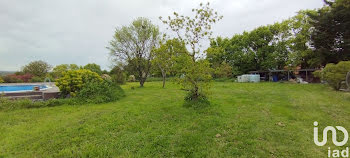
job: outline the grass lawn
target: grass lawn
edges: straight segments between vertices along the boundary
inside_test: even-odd
[[[212,106],[208,108],[197,110],[182,107],[185,92],[180,90],[178,86],[168,82],[165,89],[160,88],[162,82],[150,82],[145,84],[145,88],[130,89],[131,86],[137,86],[137,82],[122,86],[125,90],[127,96],[117,102],[97,105],[71,106],[67,105],[56,107],[33,109],[23,109],[4,112],[0,112],[0,157],[140,157],[327,157],[327,146],[334,147],[330,138],[325,147],[317,147],[313,141],[313,122],[318,120],[320,129],[329,125],[333,126],[340,125],[350,130],[350,93],[336,92],[323,85],[315,84],[304,85],[280,83],[267,83],[249,84],[225,82],[213,84],[212,93],[210,99]]]

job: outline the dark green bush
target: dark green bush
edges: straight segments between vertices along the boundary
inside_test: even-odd
[[[203,94],[195,95],[195,93],[191,92],[189,92],[185,97],[185,101],[183,106],[185,107],[198,109],[200,108],[204,108],[210,106],[210,103],[207,97],[204,95]]]
[[[112,81],[117,84],[125,84],[126,82],[126,78],[124,74],[123,73],[119,75],[113,74],[112,76],[111,74]]]
[[[313,74],[321,78],[322,80],[327,82],[333,89],[338,90],[341,88],[341,82],[346,80],[346,76],[347,74],[350,70],[350,61],[343,61],[336,64],[332,64],[334,63],[327,64],[325,68],[321,71],[318,71]]]
[[[93,103],[102,103],[115,101],[119,99],[123,96],[124,96],[124,92],[121,88],[121,87],[114,83],[113,82],[104,80],[105,81],[100,82],[96,82],[96,81],[89,82],[83,85],[82,89],[77,93],[77,98],[81,100],[82,102]]]

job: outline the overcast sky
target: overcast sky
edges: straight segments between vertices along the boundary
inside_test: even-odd
[[[130,24],[136,17],[146,17],[152,20],[152,22],[160,26],[161,31],[165,31],[165,27],[158,19],[159,16],[166,16],[170,15],[175,11],[187,15],[191,15],[191,8],[197,7],[201,0],[54,0],[0,0],[0,70],[17,71],[24,65],[35,60],[43,60],[53,65],[75,63],[73,64],[84,65],[88,63],[96,63],[102,66],[103,69],[108,69],[111,64],[106,46],[112,38],[114,31],[116,27]],[[225,17],[213,27],[214,36],[219,36],[230,37],[235,34],[251,30],[261,25],[271,24],[293,16],[298,11],[302,9],[313,9],[323,7],[323,0],[211,0],[212,7]]]

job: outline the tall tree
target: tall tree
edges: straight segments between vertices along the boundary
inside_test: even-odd
[[[159,38],[159,28],[151,23],[151,21],[145,18],[138,18],[132,22],[129,26],[122,26],[121,28],[117,28],[114,35],[109,47],[106,47],[110,50],[110,54],[116,61],[126,63],[134,68],[136,73],[133,75],[139,80],[141,88],[143,87],[151,68],[151,60],[152,56],[151,51],[158,42]]]
[[[191,60],[191,63],[185,64],[182,70],[184,75],[182,82],[184,87],[189,88],[190,93],[190,97],[193,101],[204,95],[203,92],[207,88],[210,81],[211,80],[209,64],[205,61],[201,60],[197,60],[203,55],[200,50],[202,40],[209,38],[212,34],[212,25],[222,19],[222,16],[219,16],[218,13],[211,8],[209,3],[205,4],[201,3],[199,7],[191,10],[194,14],[193,17],[181,15],[175,12],[173,13],[174,17],[168,16],[167,21],[160,17],[161,21],[168,26],[168,29],[172,30],[177,36],[177,38],[184,42],[192,50],[187,53]]]
[[[341,0],[329,1],[325,0],[326,6],[319,10],[318,10],[316,14],[310,14],[311,19],[311,23],[314,27],[313,32],[311,37],[312,45],[315,49],[315,56],[319,59],[316,64],[320,66],[324,66],[328,63],[336,63],[343,60],[350,60],[350,0]]]

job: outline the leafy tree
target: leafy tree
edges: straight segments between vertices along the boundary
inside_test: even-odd
[[[337,63],[337,62],[350,59],[350,4],[350,0],[341,0],[329,1],[325,0],[326,6],[319,10],[314,14],[309,14],[313,28],[313,31],[311,35],[312,45],[315,49],[314,56],[317,60],[315,61],[315,65],[325,66],[328,63]]]
[[[177,39],[171,39],[173,40],[168,40],[164,43],[161,43],[159,48],[157,48],[152,51],[153,55],[152,64],[158,67],[161,72],[163,81],[163,88],[165,87],[165,83],[166,75],[170,73],[174,68],[175,66],[173,65],[177,64],[176,59],[179,56],[187,53],[186,47],[185,47],[184,43],[180,41]]]
[[[210,8],[210,4],[208,2],[205,6],[201,3],[199,7],[191,10],[195,15],[192,17],[181,15],[175,12],[173,13],[174,17],[169,16],[167,20],[165,20],[161,17],[162,22],[167,25],[169,29],[176,33],[178,39],[183,42],[192,49],[187,54],[191,62],[187,62],[183,67],[182,72],[184,76],[181,81],[183,86],[187,88],[190,92],[189,96],[194,100],[200,99],[204,92],[204,90],[208,88],[209,82],[211,78],[210,71],[210,65],[207,61],[199,60],[202,55],[200,49],[202,40],[208,38],[212,35],[212,25],[222,19],[222,16],[219,16],[217,12]]]
[[[53,68],[52,73],[52,74],[54,78],[58,78],[62,77],[63,73],[68,71],[71,70],[77,70],[80,68],[75,64],[60,64],[62,65],[58,65]]]
[[[41,77],[41,78],[45,77],[48,72],[50,71],[51,67],[49,64],[43,61],[39,60],[40,61],[35,61],[31,62],[23,67],[22,70],[25,74],[30,74],[36,77]]]
[[[228,78],[232,77],[233,69],[230,65],[225,62],[223,62],[217,67],[216,68],[214,73],[214,77],[217,78]]]
[[[313,27],[310,22],[311,20],[309,15],[311,14],[315,14],[316,11],[312,10],[300,10],[297,15],[293,17],[288,20],[286,20],[289,24],[289,33],[290,31],[289,46],[290,52],[288,55],[289,60],[288,58],[287,64],[292,66],[293,67],[302,66],[300,67],[307,68],[313,68],[317,67],[317,56],[314,56],[311,45],[311,37],[312,27]]]
[[[0,83],[4,83],[4,81],[0,75]]]
[[[110,46],[106,48],[110,49],[110,54],[116,61],[126,63],[131,67],[136,77],[139,81],[142,88],[151,69],[151,57],[152,59],[151,51],[158,42],[159,38],[159,28],[151,23],[151,21],[145,18],[139,18],[134,20],[131,25],[118,28],[116,30],[112,41],[110,41]]]
[[[94,63],[90,63],[86,65],[82,68],[89,70],[92,70],[90,71],[95,72],[100,75],[102,74],[102,71],[100,65]]]

